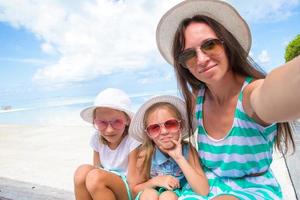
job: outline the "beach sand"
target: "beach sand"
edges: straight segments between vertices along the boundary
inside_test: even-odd
[[[73,193],[73,174],[75,170],[80,164],[92,162],[92,150],[89,146],[89,138],[93,132],[93,128],[89,126],[38,126],[16,125],[0,125],[0,177],[6,179],[1,179],[1,186],[5,185],[2,181],[10,179],[10,185],[13,180],[17,181],[25,182],[32,187],[48,186],[49,192],[54,192],[54,188],[58,189],[58,194],[64,191],[71,193]],[[3,195],[4,189],[0,187],[0,199],[5,196]],[[13,199],[26,199],[25,197],[21,198],[15,198]],[[14,183],[18,186],[19,182]]]
[[[73,190],[73,174],[75,170],[80,164],[92,162],[92,150],[89,146],[89,139],[94,130],[91,126],[39,126],[17,125],[0,125],[0,200],[9,199],[25,200],[50,199],[64,200],[74,199]],[[295,199],[295,195],[287,171],[284,160],[276,153],[272,165],[275,174],[283,189],[285,198],[289,200]]]

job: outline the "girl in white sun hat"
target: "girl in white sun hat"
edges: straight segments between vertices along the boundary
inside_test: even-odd
[[[134,194],[138,194],[136,199],[146,200],[151,199],[161,199],[176,200],[185,190],[185,188],[191,188],[199,194],[205,196],[208,194],[209,190],[208,182],[204,172],[199,162],[199,159],[196,151],[190,142],[183,142],[182,139],[188,138],[189,132],[192,133],[195,129],[189,129],[187,123],[187,115],[184,101],[175,96],[164,95],[152,98],[144,103],[137,112],[131,123],[129,130],[130,135],[137,140],[143,143],[140,149],[137,164],[138,180],[134,181],[138,184],[132,187]]]
[[[100,199],[107,199],[130,200],[132,199],[129,185],[133,184],[130,177],[133,177],[135,167],[132,162],[136,160],[137,152],[137,147],[141,144],[128,135],[128,127],[134,114],[131,110],[131,102],[127,94],[120,89],[108,88],[99,93],[96,98],[93,106],[83,109],[80,114],[83,120],[91,124],[95,127],[96,131],[91,137],[90,144],[94,151],[93,156],[93,165],[81,165],[76,171],[74,176],[75,194],[77,200]]]

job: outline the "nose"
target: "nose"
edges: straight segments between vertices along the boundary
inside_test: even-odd
[[[196,47],[196,62],[197,66],[200,66],[205,67],[208,61],[209,61],[209,58],[200,48],[199,46],[197,49]]]
[[[108,125],[106,129],[105,128],[105,132],[113,132],[114,130],[110,123],[108,123]]]
[[[160,125],[160,134],[168,134],[168,131],[164,125]]]

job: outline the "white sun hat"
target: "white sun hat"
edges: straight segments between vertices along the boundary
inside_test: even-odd
[[[168,63],[173,64],[172,48],[172,44],[174,39],[175,33],[181,21],[187,18],[191,18],[196,15],[203,15],[211,18],[215,20],[224,26],[238,41],[246,52],[249,52],[251,45],[251,34],[248,25],[245,21],[235,9],[229,4],[223,1],[217,0],[185,0],[172,8],[165,13],[162,17],[157,27],[156,34],[156,40],[158,48],[161,54]]]
[[[143,142],[145,138],[145,129],[144,124],[143,122],[145,113],[152,105],[160,102],[164,102],[169,103],[173,105],[177,108],[181,115],[183,119],[184,123],[184,127],[182,131],[182,139],[185,139],[189,137],[188,130],[188,118],[186,110],[186,106],[184,101],[178,97],[170,95],[163,95],[159,96],[156,96],[146,101],[138,110],[132,120],[129,129],[129,134],[135,139],[140,142]],[[196,128],[196,122],[197,124],[195,117],[193,119],[193,128],[192,133],[194,133]]]
[[[131,110],[131,101],[128,95],[123,91],[119,89],[113,88],[107,88],[99,93],[96,98],[93,105],[86,108],[81,111],[80,115],[85,122],[93,123],[93,114],[95,109],[100,107],[109,108],[125,112],[128,116],[129,116],[131,120],[134,114]]]

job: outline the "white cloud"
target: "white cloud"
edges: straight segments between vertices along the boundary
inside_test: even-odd
[[[268,63],[271,59],[268,52],[266,51],[268,50],[262,50],[262,51],[258,56],[259,61],[263,64],[264,64]]]
[[[42,68],[37,71],[33,78],[36,82],[49,84],[79,81],[92,79],[100,75],[126,70],[139,69],[160,64],[163,60],[159,54],[156,47],[155,36],[155,29],[159,19],[166,10],[181,0],[128,0],[124,1],[96,0],[74,1],[44,0],[42,1],[36,0],[0,0],[0,21],[4,21],[9,23],[16,28],[22,27],[34,33],[41,42],[41,48],[43,52],[50,54],[56,53],[59,59],[53,64],[47,64]],[[231,0],[232,4],[248,19],[253,20],[265,20],[282,19],[293,14],[293,8],[299,4],[299,0],[263,0],[243,1]],[[144,83],[150,81],[145,79]],[[165,79],[170,79],[170,76]]]
[[[4,21],[8,22],[16,28],[23,27],[34,33],[41,41],[41,48],[43,52],[52,54],[56,52],[59,57],[56,63],[44,66],[37,71],[33,78],[35,81],[48,84],[87,80],[92,79],[100,75],[113,73],[122,70],[141,69],[151,64],[162,61],[156,48],[155,35],[155,28],[160,17],[164,12],[178,1],[163,1],[157,0],[153,1],[141,0],[114,1],[104,0],[70,1],[42,0],[44,1],[32,0],[22,0],[24,1],[12,0],[8,1],[0,0],[0,21]]]
[[[42,51],[48,54],[52,54],[56,53],[56,51],[54,47],[52,47],[54,46],[48,43],[43,43],[41,46]]]
[[[284,20],[290,16],[295,14],[295,8],[299,5],[300,1],[298,0],[262,0],[243,1],[237,0],[227,0],[230,2],[237,8],[246,19],[255,22],[268,22]]]

